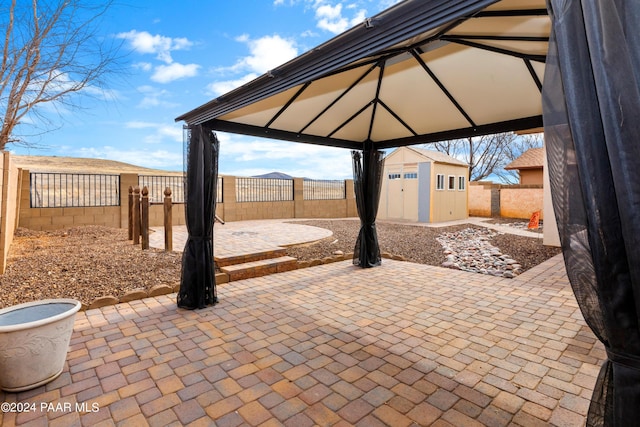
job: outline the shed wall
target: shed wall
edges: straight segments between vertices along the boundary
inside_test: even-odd
[[[468,195],[467,191],[468,185],[468,168],[464,166],[459,166],[435,163],[433,169],[432,176],[433,190],[432,194],[431,213],[432,222],[440,222],[464,219],[468,218]],[[445,183],[444,189],[437,189],[438,175],[444,175]],[[464,177],[464,189],[459,189],[459,178]],[[449,181],[452,177],[454,182],[453,190],[449,186]]]

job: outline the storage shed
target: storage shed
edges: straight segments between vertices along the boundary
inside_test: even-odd
[[[468,218],[468,201],[467,184],[469,172],[468,165],[461,161],[441,152],[411,147],[401,147],[389,154],[385,160],[383,182],[378,213],[378,218],[382,219],[414,221],[432,223]]]

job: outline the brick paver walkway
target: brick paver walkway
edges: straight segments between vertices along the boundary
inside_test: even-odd
[[[0,394],[0,402],[35,402],[35,410],[22,413],[0,413],[0,425],[101,426],[126,425],[259,426],[382,426],[432,425],[436,426],[583,425],[592,388],[605,352],[584,323],[564,273],[561,255],[512,280],[384,259],[382,267],[364,270],[342,262],[230,283],[219,288],[220,304],[195,312],[176,309],[174,294],[78,313],[66,369],[56,381],[31,391],[15,394]]]

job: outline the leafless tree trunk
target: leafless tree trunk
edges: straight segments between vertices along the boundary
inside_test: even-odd
[[[0,132],[0,150],[10,143],[27,143],[21,136],[15,135],[16,127],[25,122],[38,126],[40,121],[45,129],[51,125],[51,116],[41,111],[40,107],[47,103],[58,109],[78,108],[77,94],[103,96],[106,85],[106,78],[112,73],[117,62],[118,46],[98,37],[98,26],[111,2],[84,2],[80,0],[40,0],[22,1],[0,2],[0,34],[4,31],[3,56],[0,66],[0,112],[3,120]]]
[[[519,182],[517,172],[504,170],[504,167],[513,161],[528,149],[542,146],[542,138],[540,134],[518,135],[511,132],[439,142],[426,146],[425,148],[435,149],[470,164],[470,181],[480,181],[493,175],[505,183],[512,184]]]

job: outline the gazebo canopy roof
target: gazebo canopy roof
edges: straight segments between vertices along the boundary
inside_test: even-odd
[[[191,125],[205,124],[215,130],[299,142],[358,149],[368,144],[377,149],[459,138],[484,134],[528,129],[542,126],[541,91],[550,30],[550,22],[544,0],[405,0],[344,33],[256,79],[177,118]]]

